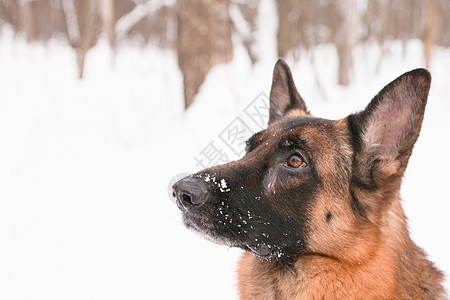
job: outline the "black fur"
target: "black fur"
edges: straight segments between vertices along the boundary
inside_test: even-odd
[[[208,202],[201,206],[185,213],[185,222],[187,226],[206,233],[214,238],[222,239],[224,243],[247,250],[251,250],[263,260],[271,260],[276,258],[280,265],[290,265],[306,247],[304,232],[305,224],[308,220],[307,209],[313,204],[319,180],[312,167],[308,165],[300,170],[289,169],[283,164],[292,153],[300,153],[309,164],[309,156],[306,151],[308,147],[298,136],[294,136],[288,131],[292,126],[290,121],[285,124],[286,128],[282,140],[268,132],[263,131],[249,140],[249,153],[240,161],[202,171],[191,176],[198,178],[200,184],[206,185],[210,195]],[[217,187],[222,178],[226,180],[228,192],[222,192]],[[265,136],[264,143],[255,143],[256,136]],[[271,189],[269,185],[276,178],[277,186]],[[302,187],[301,197],[296,192],[298,186]],[[293,143],[287,144],[280,141],[291,141]]]
[[[330,222],[332,218],[332,213],[328,211],[326,215],[326,219],[327,223],[331,223]]]

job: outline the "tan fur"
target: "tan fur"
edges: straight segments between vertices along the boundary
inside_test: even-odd
[[[294,117],[309,116],[311,115],[303,110],[299,109],[292,109],[284,116],[288,118]]]

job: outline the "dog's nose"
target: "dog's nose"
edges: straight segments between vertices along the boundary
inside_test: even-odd
[[[207,198],[207,191],[206,186],[203,181],[199,178],[192,177],[186,177],[180,180],[173,185],[173,189],[174,195],[177,199],[179,204],[181,204],[185,209],[190,209],[196,206],[199,206],[205,203]]]

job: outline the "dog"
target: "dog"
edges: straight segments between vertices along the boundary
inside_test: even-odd
[[[245,250],[238,265],[238,288],[241,299],[446,299],[446,294],[441,284],[444,275],[426,258],[425,252],[412,241],[408,232],[406,218],[400,202],[400,189],[402,177],[420,131],[431,81],[430,73],[423,68],[404,73],[381,90],[363,111],[335,121],[312,117],[294,83],[289,67],[281,58],[275,65],[271,90],[268,128],[254,135],[247,141],[246,154],[242,159],[204,170],[184,178],[173,185],[173,192],[182,214],[185,226],[218,243]]]

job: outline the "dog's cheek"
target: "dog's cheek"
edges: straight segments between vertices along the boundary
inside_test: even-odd
[[[304,243],[304,235],[306,228],[305,224],[309,221],[311,208],[314,204],[318,185],[309,171],[302,173],[294,173],[281,169],[274,169],[267,174],[264,180],[264,186],[266,197],[263,202],[265,218],[269,219],[276,225],[274,229],[273,236],[278,236],[278,242],[290,246]]]
[[[277,201],[280,199],[289,199],[289,201],[295,201],[296,196],[298,196],[307,180],[302,175],[296,176],[293,174],[288,174],[283,166],[275,166],[269,170],[263,179],[263,187],[265,196],[273,201]]]
[[[359,216],[355,215],[351,206],[351,195],[341,198],[337,198],[323,190],[318,196],[315,204],[310,214],[311,218],[307,224],[306,236],[308,248],[308,251],[336,258],[347,261],[352,264],[356,264],[365,260],[373,251],[374,244],[378,238],[378,233],[375,227],[369,222],[364,222]]]

